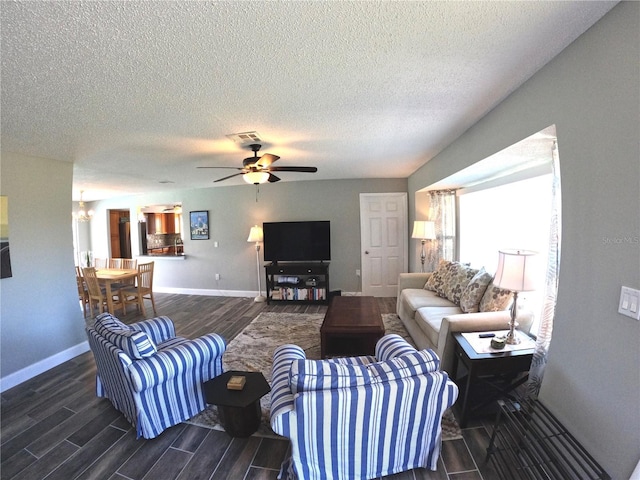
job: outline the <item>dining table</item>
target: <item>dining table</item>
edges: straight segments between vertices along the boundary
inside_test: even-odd
[[[127,280],[134,279],[138,276],[138,270],[136,269],[101,268],[96,270],[96,275],[100,283],[105,286],[108,312],[114,315],[114,310],[113,295],[118,293],[117,291],[113,292],[111,287],[115,284],[119,284],[126,283]]]

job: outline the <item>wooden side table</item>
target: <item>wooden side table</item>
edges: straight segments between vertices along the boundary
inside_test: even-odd
[[[221,423],[227,433],[233,437],[248,437],[258,430],[261,420],[261,409],[259,399],[272,390],[261,372],[228,371],[204,383],[204,392],[207,403],[218,406]],[[246,382],[242,390],[227,390],[227,383],[231,376],[246,376]]]
[[[470,414],[483,408],[495,401],[508,395],[514,389],[526,382],[534,352],[533,348],[509,351],[497,351],[493,353],[477,353],[461,332],[452,333],[455,340],[455,352],[453,368],[453,380],[458,383],[458,379],[460,363],[466,368],[467,372],[466,382],[462,385],[458,385],[463,393],[462,402],[460,408],[460,421],[461,427],[465,426]],[[476,405],[470,406],[471,390],[481,383],[491,386],[493,393]],[[472,335],[478,335],[485,332],[477,332]]]

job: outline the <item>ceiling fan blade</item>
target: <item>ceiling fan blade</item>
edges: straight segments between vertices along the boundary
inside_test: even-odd
[[[270,165],[279,159],[281,157],[267,153],[266,153],[260,157],[259,158],[256,163],[257,164],[264,168],[268,167]]]
[[[237,167],[218,166],[199,166],[195,168],[210,169],[216,168],[221,169],[228,169],[243,170],[243,168]]]
[[[275,171],[296,172],[300,172],[313,173],[317,172],[317,168],[315,167],[290,166],[284,166],[280,167],[271,167],[267,170],[271,171]]]
[[[214,181],[214,183],[219,182],[235,177],[236,176],[243,175],[247,172],[242,172],[238,173],[221,178]]]
[[[281,180],[280,178],[272,174],[269,174],[268,182],[271,183],[273,183]]]

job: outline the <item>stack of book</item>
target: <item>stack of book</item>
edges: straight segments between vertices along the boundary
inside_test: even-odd
[[[288,287],[281,286],[279,287],[275,287],[271,292],[271,300],[308,300],[321,301],[326,300],[326,289],[321,287],[316,288]]]

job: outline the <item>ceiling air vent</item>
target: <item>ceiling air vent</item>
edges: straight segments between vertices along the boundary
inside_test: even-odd
[[[237,133],[227,135],[227,137],[236,143],[241,144],[245,144],[262,143],[258,133],[254,131]]]

